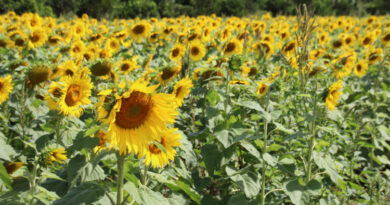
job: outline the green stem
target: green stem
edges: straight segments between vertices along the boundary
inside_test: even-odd
[[[120,155],[122,154],[117,153],[117,165],[118,169],[117,184],[117,202],[116,200],[117,205],[121,205],[121,204],[123,200],[123,189],[124,173],[124,169],[125,155]]]
[[[268,123],[265,119],[264,132],[264,141],[263,145],[262,162],[262,171],[261,178],[262,180],[261,187],[260,204],[263,205],[265,204],[265,196],[266,198],[265,192],[266,174],[266,170],[267,166],[264,157],[265,152],[266,154],[267,149],[267,145],[268,135],[267,131],[268,127]]]
[[[145,164],[144,175],[143,173],[142,184],[145,185],[146,185],[147,181],[147,173],[149,166],[146,166]]]
[[[265,203],[266,194],[265,193],[266,175],[266,171],[267,167],[266,160],[265,162],[264,156],[267,152],[267,148],[268,132],[268,122],[265,118],[264,121],[264,140],[262,152],[262,170],[261,177],[262,181],[261,186],[260,205],[264,205]],[[266,103],[266,112],[268,112],[268,104],[269,96],[267,96]]]
[[[311,180],[312,164],[312,155],[314,143],[315,136],[316,134],[315,124],[317,112],[317,100],[315,95],[313,98],[313,117],[312,122],[310,128],[310,132],[311,134],[309,142],[309,146],[308,161],[306,173],[306,183],[307,183]],[[317,81],[315,81],[315,91],[317,88]]]
[[[32,178],[31,176],[30,187],[30,191],[31,197],[32,197],[30,201],[30,205],[33,205],[34,203],[34,199],[36,184],[36,176],[38,168],[38,164],[35,163],[33,167]]]

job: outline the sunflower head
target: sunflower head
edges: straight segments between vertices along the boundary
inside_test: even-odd
[[[11,75],[9,75],[5,77],[0,77],[0,104],[1,104],[6,100],[8,99],[9,95],[11,92],[13,88],[12,79]]]
[[[175,97],[177,104],[179,107],[183,104],[184,100],[188,95],[191,91],[191,89],[193,86],[192,80],[187,76],[186,77],[179,81],[174,87],[174,89],[172,93]]]
[[[268,85],[266,83],[262,82],[258,82],[257,85],[258,85],[256,93],[257,93],[258,97],[262,97],[267,93],[268,89]]]
[[[165,84],[172,80],[181,70],[181,66],[180,64],[175,66],[170,66],[163,69],[158,76],[158,79],[160,83]]]
[[[151,29],[151,25],[147,22],[145,21],[134,24],[130,29],[129,32],[131,37],[137,41],[139,42],[139,41],[148,36]]]
[[[27,83],[32,87],[33,87],[41,83],[49,80],[51,75],[51,68],[45,65],[36,65],[38,66],[34,66],[29,72],[27,78]]]
[[[196,61],[200,60],[204,57],[206,53],[206,49],[202,43],[199,42],[201,41],[193,41],[191,44],[189,50],[190,48],[189,52],[191,60]]]
[[[224,54],[228,56],[235,54],[241,54],[242,52],[242,43],[237,39],[233,39],[229,41],[228,41],[223,49]]]
[[[112,69],[113,65],[108,61],[101,61],[103,62],[99,62],[93,65],[92,66],[90,70],[91,70],[92,75],[97,76],[105,76],[109,75],[112,71]]]
[[[326,97],[325,104],[329,110],[333,111],[337,105],[341,95],[342,94],[340,90],[341,89],[343,88],[341,79],[336,82],[330,87],[328,92],[328,96]]]
[[[59,163],[63,163],[67,158],[66,152],[64,148],[56,148],[58,149],[53,149],[48,152],[46,158],[46,160],[48,164],[52,164],[56,162]]]
[[[26,164],[23,162],[7,162],[4,164],[4,168],[5,167],[8,174],[10,175],[16,171],[20,168]]]
[[[355,65],[354,72],[358,77],[362,77],[366,74],[368,67],[367,63],[364,62],[364,61],[360,61]]]

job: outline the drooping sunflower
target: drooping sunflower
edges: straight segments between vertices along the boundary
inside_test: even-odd
[[[204,57],[206,53],[206,49],[204,45],[199,41],[192,41],[190,45],[189,51],[191,60],[196,61],[200,60]]]
[[[151,29],[151,25],[147,22],[146,21],[142,21],[142,22],[137,23],[130,28],[129,33],[132,38],[139,42],[139,41],[148,36]]]
[[[5,167],[8,174],[10,175],[16,171],[20,168],[26,164],[23,162],[7,162],[4,164],[4,168]]]
[[[390,44],[390,31],[388,31],[382,35],[381,39],[381,43],[386,46]]]
[[[62,38],[58,35],[52,35],[48,38],[47,43],[51,46],[58,46],[62,40]]]
[[[260,82],[257,83],[258,86],[257,89],[256,93],[260,99],[262,97],[267,93],[268,89],[268,85],[265,83],[260,81]]]
[[[288,42],[282,49],[282,51],[283,55],[290,56],[291,56],[295,54],[295,50],[298,46],[297,42],[295,40]]]
[[[366,76],[366,74],[368,67],[367,63],[365,63],[365,62],[361,60],[361,61],[358,62],[355,66],[354,73],[359,77],[363,77],[365,74]]]
[[[11,92],[13,88],[12,79],[11,75],[8,75],[5,77],[0,78],[0,104],[1,104],[8,99],[9,95]]]
[[[64,148],[56,148],[58,149],[54,149],[49,152],[46,159],[49,164],[53,164],[54,162],[63,163],[67,158],[66,152]]]
[[[229,56],[235,54],[241,54],[242,52],[242,44],[238,39],[234,38],[226,43],[223,49],[224,55]]]
[[[51,72],[51,68],[47,66],[43,65],[38,65],[36,66],[35,66],[29,71],[27,79],[27,84],[32,87],[36,86],[37,85],[50,79]]]
[[[159,74],[157,78],[158,78],[158,80],[161,84],[165,84],[171,81],[181,70],[181,65],[179,64],[175,66],[170,66],[163,69]]]
[[[108,134],[111,138],[110,148],[118,148],[121,154],[132,152],[136,154],[144,147],[149,145],[150,142],[154,140],[160,140],[161,134],[165,129],[167,124],[173,124],[177,113],[175,107],[171,104],[176,100],[174,96],[170,94],[158,93],[154,93],[158,86],[147,86],[147,82],[139,80],[131,85],[128,91],[119,96],[116,97],[116,102],[110,112],[108,119],[109,123]]]
[[[366,51],[367,61],[368,59],[368,64],[375,64],[377,62],[382,60],[382,56],[383,50],[382,48],[370,48]]]
[[[341,79],[339,80],[333,84],[329,89],[328,95],[326,98],[325,104],[330,111],[333,111],[337,105],[339,100],[342,93],[342,92],[339,90],[343,88]]]
[[[64,86],[61,90],[61,95],[59,105],[60,112],[66,115],[79,117],[83,113],[84,105],[90,104],[91,102],[89,98],[91,95],[91,90],[93,86],[89,77],[85,75],[84,76],[76,75],[72,77],[67,76],[60,79]]]
[[[107,132],[103,130],[99,130],[97,134],[97,136],[99,139],[99,144],[94,148],[94,152],[96,153],[100,151],[108,148],[107,143],[110,143],[110,138],[107,134]]]
[[[185,52],[185,47],[180,44],[178,44],[174,46],[171,50],[169,56],[170,59],[177,62],[180,61],[181,61],[182,57],[183,56]]]
[[[171,163],[169,161],[173,161],[176,154],[176,150],[173,148],[181,145],[180,138],[181,140],[181,135],[177,133],[174,133],[178,130],[174,128],[170,128],[172,129],[165,129],[161,134],[160,139],[158,139],[158,142],[164,147],[165,151],[165,152],[161,150],[152,142],[151,142],[145,146],[144,146],[142,150],[138,156],[140,158],[145,157],[144,163],[147,166],[151,165],[152,168],[161,168]]]
[[[172,94],[175,96],[176,102],[179,107],[183,104],[184,100],[188,95],[191,91],[191,89],[193,86],[192,80],[187,76],[175,84]]]
[[[244,80],[231,80],[230,79],[229,84],[234,85],[249,85],[249,82]]]
[[[49,88],[48,92],[45,96],[44,98],[47,103],[50,110],[54,110],[58,108],[59,104],[59,100],[61,96],[61,91],[62,85],[58,82],[52,82],[52,83]]]

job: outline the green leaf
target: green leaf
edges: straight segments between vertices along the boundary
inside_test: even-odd
[[[0,158],[5,160],[7,161],[11,161],[10,155],[11,156],[12,156],[16,154],[16,153],[12,147],[13,146],[11,146],[7,144],[0,144]]]
[[[229,200],[227,205],[255,205],[259,203],[256,203],[256,200],[248,200],[245,195],[246,194],[240,193],[233,195]]]
[[[12,187],[11,186],[12,182],[7,172],[5,167],[4,167],[2,163],[0,163],[0,178],[6,186],[10,189],[12,189]]]
[[[82,150],[83,148],[88,149],[92,149],[98,145],[100,141],[98,137],[94,137],[86,136],[83,132],[79,132],[76,137],[70,150],[72,150],[69,152],[73,153],[73,152]]]
[[[259,152],[254,145],[253,146],[250,142],[243,140],[239,143],[243,146],[241,147],[243,147],[252,155],[257,159],[260,160],[261,158],[261,156]]]
[[[102,196],[103,197],[106,191],[101,185],[93,183],[84,183],[77,187],[73,189],[72,189],[64,196],[61,199],[54,201],[53,205],[73,205],[86,204],[90,204],[94,202],[99,200]]]
[[[210,175],[214,175],[214,170],[216,170],[220,163],[222,157],[217,145],[213,144],[207,144],[203,146],[201,150],[201,154],[204,162],[205,162],[206,169],[209,174]]]
[[[233,142],[233,138],[229,135],[229,131],[226,129],[224,129],[220,131],[214,133],[216,138],[217,138],[218,141],[221,142],[224,147],[224,148],[228,148]]]
[[[294,133],[294,130],[283,127],[285,126],[281,124],[276,122],[273,122],[276,126],[275,130],[276,129],[291,135],[292,134]]]
[[[284,184],[284,189],[285,193],[289,196],[292,202],[296,205],[303,205],[309,203],[308,198],[308,196],[313,195],[318,195],[320,192],[322,186],[321,183],[316,180],[312,180],[307,184],[301,184],[298,179],[295,179]]]
[[[42,172],[41,177],[48,179],[54,179],[62,181],[66,181],[65,180],[61,178],[57,175],[53,173],[47,171],[43,171],[45,172]]]
[[[249,173],[241,174],[232,174],[234,175],[230,177],[233,181],[237,183],[240,188],[244,193],[247,198],[252,198],[258,195],[258,194],[260,190],[260,175],[252,172],[247,172]]]
[[[55,192],[49,191],[43,187],[39,186],[38,187],[38,193],[34,195],[34,198],[36,198],[40,200],[43,203],[47,205],[51,204],[54,200],[56,200],[60,198]]]
[[[207,94],[206,98],[211,105],[214,106],[219,102],[220,102],[221,98],[218,93],[219,92],[214,91],[216,90],[212,90]]]
[[[131,182],[127,182],[124,186],[123,188],[132,198],[133,199],[138,203],[141,204],[142,202],[141,196],[140,195],[138,191],[138,188],[134,185],[135,184]]]
[[[275,166],[277,165],[277,159],[276,159],[271,155],[268,153],[264,153],[263,158],[267,163],[268,164],[274,167]]]
[[[390,140],[390,129],[386,127],[383,125],[379,126],[378,125],[378,129],[382,136],[385,140]]]
[[[267,122],[270,122],[272,118],[271,119],[271,114],[265,111],[258,102],[252,101],[241,101],[236,103],[236,105],[242,106],[253,110],[259,111],[261,112],[261,116],[267,120]]]
[[[149,205],[157,205],[155,204],[162,205],[170,205],[169,202],[161,193],[157,192],[154,191],[145,186],[141,185],[139,189],[138,189],[141,200],[141,203],[138,204]]]
[[[336,166],[334,162],[334,158],[333,160],[329,155],[320,153],[321,152],[313,151],[313,159],[315,163],[316,163],[318,167],[325,169],[326,173],[329,174],[330,177],[332,181],[336,184],[338,184],[340,178],[341,181],[341,177],[338,174]]]

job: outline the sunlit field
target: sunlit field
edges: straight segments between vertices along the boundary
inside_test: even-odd
[[[159,205],[206,204],[236,205],[269,204],[319,204],[323,205],[390,204],[390,16],[369,16],[362,18],[343,16],[312,16],[303,11],[297,16],[272,16],[268,14],[243,18],[210,16],[167,18],[97,20],[85,14],[80,18],[60,18],[44,17],[31,13],[20,15],[10,11],[0,17],[0,204],[54,204],[58,205],[95,204],[109,205],[134,204]]]

